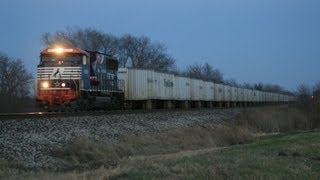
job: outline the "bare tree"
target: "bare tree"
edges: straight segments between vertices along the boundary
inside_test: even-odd
[[[249,83],[245,83],[247,82],[243,83],[243,84],[239,86],[246,89],[254,89],[254,86]]]
[[[268,92],[280,93],[287,94],[293,94],[291,93],[281,86],[279,85],[273,84],[269,84],[260,82],[258,83],[251,84],[249,83],[245,83],[241,85],[240,86],[244,88],[258,90]]]
[[[45,46],[49,46],[49,47],[57,45],[66,46],[71,46],[75,45],[75,42],[72,42],[72,39],[69,38],[72,38],[68,36],[66,32],[57,32],[54,34],[52,34],[48,32],[42,35],[42,41]]]
[[[68,46],[74,46],[78,47],[82,49],[93,51],[100,51],[111,55],[115,55],[117,53],[118,43],[117,44],[118,39],[115,36],[98,31],[94,29],[88,28],[83,29],[75,27],[67,27],[65,30],[61,31],[56,31],[55,33],[51,34],[52,33],[47,33],[43,34],[42,38],[42,42],[47,46],[53,46],[57,45]]]
[[[263,90],[269,92],[281,93],[284,92],[284,88],[279,85],[273,84],[264,84],[263,86]]]
[[[23,103],[21,100],[29,97],[32,89],[33,81],[33,77],[31,73],[27,71],[23,63],[20,59],[14,59],[9,57],[5,54],[0,52],[0,111],[7,112],[19,109],[20,106],[21,108]]]
[[[185,72],[183,73],[186,75],[191,78],[201,79],[203,78],[202,73],[202,65],[199,63],[195,63],[193,64],[188,66]]]
[[[263,91],[264,89],[264,84],[262,82],[258,82],[260,83],[257,83],[253,85],[255,90],[259,90]]]
[[[310,98],[312,94],[311,87],[309,87],[309,86],[305,84],[302,84],[298,86],[297,91],[298,97],[301,99],[308,99]]]
[[[116,55],[118,54],[119,50],[119,39],[115,36],[111,34],[104,34],[101,40],[101,51],[104,53],[115,56]]]
[[[119,51],[117,55],[119,60],[122,67],[130,66],[136,68],[144,68],[157,70],[167,72],[173,71],[175,68],[175,59],[170,56],[170,55],[166,53],[167,49],[164,44],[152,42],[149,38],[144,36],[138,37],[133,36],[128,34],[122,36],[119,40]]]
[[[128,61],[131,61],[133,56],[134,56],[134,48],[136,45],[136,38],[129,34],[125,34],[127,35],[123,35],[119,40],[119,45],[118,47],[119,51],[117,55],[120,62],[120,64],[122,67],[126,67],[128,65]]]
[[[126,67],[145,68],[168,72],[175,70],[175,59],[168,55],[166,47],[164,44],[152,42],[149,38],[144,36],[138,37],[128,34],[124,35],[119,38],[110,34],[105,33],[89,28],[82,29],[80,28],[71,28],[69,27],[62,31],[58,31],[52,34],[50,33],[45,33],[42,37],[42,42],[47,46],[52,46],[57,44],[61,45],[70,46],[75,46],[85,50],[98,51],[106,53],[114,56],[119,59],[120,67]]]
[[[305,84],[300,84],[297,89],[298,103],[303,109],[310,110],[312,106],[311,99],[312,92],[311,87]]]
[[[148,53],[147,57],[148,57],[146,64],[147,69],[148,68],[152,68],[158,70],[167,72],[175,69],[175,62],[176,60],[171,56],[166,53],[167,49],[165,45],[160,43],[152,43],[149,47]]]
[[[315,83],[313,87],[312,98],[313,96],[313,102],[314,102],[318,113],[320,113],[320,81],[319,81]],[[320,123],[319,119],[318,122],[319,123]]]
[[[182,74],[192,78],[194,78],[201,79],[207,81],[211,81],[217,83],[223,83],[223,75],[220,71],[220,70],[213,68],[214,67],[207,63],[206,63],[203,65],[199,63],[195,63],[193,64],[188,66],[185,72]]]
[[[314,93],[316,91],[320,91],[320,81],[318,81],[314,84],[313,89]]]
[[[20,59],[15,59],[9,58],[6,54],[2,53],[0,53],[0,91],[1,95],[20,97],[24,97],[29,95],[31,88],[32,83],[33,81],[33,77],[31,73],[27,71],[23,63]]]
[[[239,87],[239,85],[234,78],[231,78],[226,80],[225,79],[224,84],[234,87]]]
[[[151,42],[149,38],[143,36],[141,37],[136,37],[129,34],[127,34],[120,38],[119,56],[120,58],[123,62],[123,66],[127,66],[128,61],[130,61],[132,67],[138,68],[142,68],[145,67],[148,61],[150,50]]]

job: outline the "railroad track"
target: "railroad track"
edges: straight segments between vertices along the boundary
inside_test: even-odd
[[[16,113],[0,113],[0,121],[2,121],[16,119],[44,118],[57,117],[70,117],[89,116],[109,115],[124,114],[141,114],[145,113],[166,112],[174,112],[179,111],[183,112],[188,111],[198,111],[202,109],[159,109],[145,110],[137,109],[135,110],[118,110],[98,111],[89,111],[69,112],[36,112]]]
[[[0,119],[1,121],[15,119],[19,119],[36,118],[41,118],[48,117],[61,116],[61,113],[56,113],[40,112],[30,112],[26,113],[1,113],[0,115]]]
[[[112,110],[114,111],[90,111],[72,112],[36,112],[18,113],[0,113],[0,119],[1,121],[14,119],[18,119],[37,118],[41,118],[60,117],[70,117],[77,116],[100,115],[116,114],[125,113],[131,113],[128,111]]]
[[[207,110],[210,108],[194,108],[184,109],[180,108],[182,109],[159,109],[145,110],[141,109],[127,110],[106,110],[102,111],[94,110],[87,111],[69,112],[37,112],[15,113],[0,113],[0,121],[16,119],[38,118],[62,117],[69,117],[90,116],[108,115],[125,114],[141,114],[145,113],[166,112],[177,112],[196,111]],[[231,109],[229,108],[223,107],[217,108],[218,107],[210,109],[212,110]],[[284,105],[272,105],[275,106],[281,107],[285,108],[288,107],[288,103]],[[263,106],[255,106],[254,108],[265,107]],[[235,109],[241,109],[241,107],[236,107],[238,108],[232,108]]]

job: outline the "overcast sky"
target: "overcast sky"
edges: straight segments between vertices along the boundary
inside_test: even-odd
[[[295,89],[301,83],[313,84],[320,79],[320,0],[314,0],[182,0],[35,0],[2,0],[0,4],[0,51],[7,53],[9,56],[22,59],[30,70],[35,72],[39,57],[39,53],[44,47],[40,41],[43,33],[63,30],[68,26],[75,26],[83,28],[89,27],[116,35],[130,33],[139,36],[144,35],[149,37],[153,40],[167,45],[169,53],[176,58],[178,67],[183,68],[195,62],[208,62],[223,72],[226,78],[234,78],[239,82],[262,82],[279,84],[290,90]]]

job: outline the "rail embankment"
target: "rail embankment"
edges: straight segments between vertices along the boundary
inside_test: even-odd
[[[93,132],[102,125],[94,121],[96,129],[90,128],[92,131],[78,135],[71,138],[63,145],[52,143],[49,151],[45,151],[45,157],[49,158],[54,161],[40,162],[50,168],[43,168],[34,173],[30,174],[24,163],[20,161],[11,161],[7,159],[2,162],[2,172],[13,172],[10,174],[24,174],[32,178],[51,177],[68,177],[72,178],[89,177],[95,178],[101,176],[110,178],[115,177],[127,177],[127,175],[143,172],[141,168],[148,168],[150,164],[131,166],[132,160],[141,157],[147,162],[155,156],[163,155],[164,156],[179,153],[196,154],[207,149],[215,149],[222,150],[232,145],[247,144],[259,142],[265,139],[264,135],[275,134],[281,136],[284,134],[308,131],[319,128],[319,113],[315,111],[306,111],[296,107],[290,106],[280,106],[276,107],[264,107],[236,110],[237,114],[232,110],[223,111],[217,110],[216,115],[223,112],[223,116],[224,121],[217,121],[217,116],[207,112],[199,111],[198,114],[193,111],[193,115],[186,113],[177,115],[169,114],[165,116],[153,114],[153,118],[147,117],[143,122],[136,117],[135,127],[146,127],[145,121],[158,125],[148,126],[152,130],[136,131],[128,131],[129,127],[127,123],[118,125],[119,127],[123,127],[125,133],[118,134],[115,141],[106,141],[98,136],[93,136]],[[226,172],[226,177],[234,177],[228,171],[228,166],[221,164],[221,173]],[[206,167],[216,169],[209,172],[208,177],[219,170],[220,166],[213,167],[215,161],[212,161],[212,166]],[[179,122],[179,126],[168,128],[168,123],[172,121]],[[169,173],[169,177],[180,177],[181,173],[186,173],[180,169],[172,176]],[[67,126],[69,132],[78,125],[72,122],[73,126]],[[281,155],[281,150],[286,148],[284,142],[284,146],[279,148],[277,153]],[[115,126],[108,125],[114,129],[104,133],[114,132]],[[235,161],[235,166],[240,166],[241,161]],[[88,127],[94,122],[86,121]],[[290,149],[290,152],[284,151],[283,154],[292,154]],[[309,142],[315,144],[318,148],[319,142]],[[147,177],[152,176],[151,172],[147,172]],[[167,127],[160,130],[154,127]],[[256,149],[265,148],[261,146]],[[254,176],[257,177],[266,177],[264,176]],[[56,133],[54,136],[60,136]],[[55,168],[51,168],[54,164]]]

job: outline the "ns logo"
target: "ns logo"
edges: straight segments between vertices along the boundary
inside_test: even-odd
[[[53,71],[52,75],[51,73],[51,78],[56,79],[61,78],[61,73],[62,75],[60,68],[54,68]],[[63,72],[63,69],[62,70]]]

